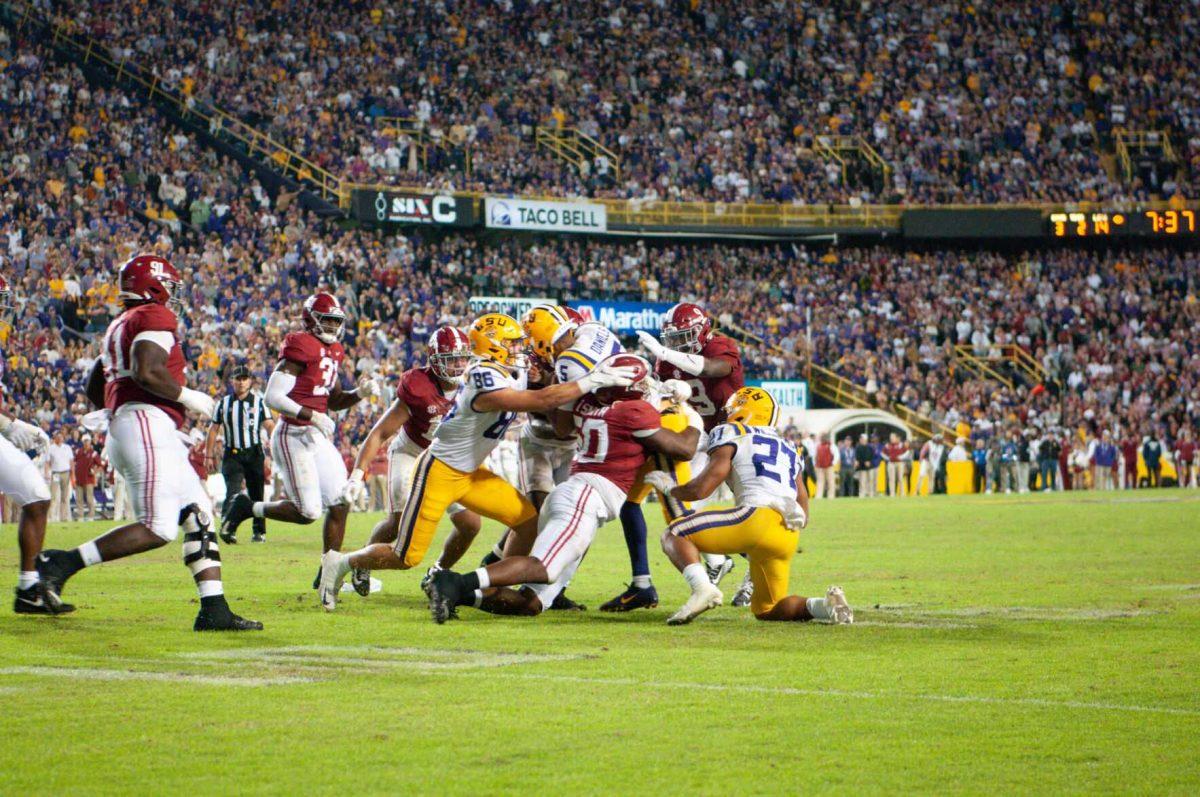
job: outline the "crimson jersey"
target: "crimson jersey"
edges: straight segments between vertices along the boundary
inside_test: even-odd
[[[112,412],[127,403],[142,403],[157,406],[173,419],[177,427],[182,426],[186,412],[181,404],[155,395],[138,385],[133,378],[132,350],[135,342],[146,339],[168,351],[167,368],[175,382],[181,386],[186,384],[186,363],[176,332],[178,320],[175,314],[163,304],[147,303],[126,310],[110,323],[104,338],[101,356],[105,379],[105,407]]]
[[[685,372],[670,363],[660,360],[655,367],[656,376],[661,380],[674,379],[685,381],[692,387],[693,393],[689,403],[703,419],[705,431],[710,431],[725,419],[723,409],[726,402],[736,391],[744,386],[744,370],[737,345],[733,340],[723,335],[713,334],[699,354],[707,359],[718,358],[728,360],[732,366],[731,372],[725,377],[699,377]]]
[[[309,332],[293,332],[286,335],[279,359],[295,363],[303,368],[288,396],[302,407],[306,407],[315,412],[327,413],[329,393],[336,383],[340,366],[345,357],[345,352],[340,343],[325,344]],[[284,422],[301,426],[311,425],[309,421],[302,421],[296,418],[284,416]]]
[[[409,417],[403,427],[406,436],[424,450],[430,443],[431,428],[434,424],[435,419],[439,419],[449,411],[453,402],[444,395],[436,377],[427,365],[426,367],[409,369],[401,377],[397,388],[396,397],[409,408]]]
[[[578,441],[575,458],[570,473],[595,473],[613,482],[624,492],[628,492],[634,484],[638,470],[646,460],[646,452],[641,440],[653,434],[661,427],[661,414],[645,400],[619,401],[609,406],[601,405],[592,396],[584,396],[573,410]]]

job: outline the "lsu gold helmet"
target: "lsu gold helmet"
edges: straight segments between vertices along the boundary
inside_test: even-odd
[[[563,336],[577,328],[577,323],[571,318],[563,307],[552,305],[537,305],[529,310],[522,319],[522,328],[536,354],[547,363],[553,364],[555,357],[554,346]]]
[[[529,367],[525,352],[526,338],[518,322],[510,316],[499,313],[488,313],[476,319],[470,328],[468,335],[473,353],[477,356],[511,368],[522,369]]]
[[[778,421],[779,411],[778,404],[769,392],[759,387],[748,386],[738,389],[727,401],[724,408],[727,422],[738,422],[753,426],[774,427]]]

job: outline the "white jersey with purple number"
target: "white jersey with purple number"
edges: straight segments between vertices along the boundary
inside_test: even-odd
[[[555,373],[560,384],[577,380],[588,374],[599,362],[624,351],[622,344],[614,333],[599,323],[589,322],[577,327],[574,344],[555,359]]]
[[[516,417],[516,412],[500,411],[477,411],[473,406],[475,398],[480,395],[502,389],[526,390],[527,384],[527,373],[519,370],[515,375],[505,367],[489,361],[479,361],[470,366],[464,376],[464,380],[452,399],[452,405],[438,426],[429,449],[432,455],[454,469],[464,472],[471,472],[482,466]]]
[[[732,422],[716,426],[709,434],[708,452],[710,456],[716,449],[726,446],[734,446],[731,472],[726,481],[733,492],[736,504],[740,506],[771,506],[778,497],[795,499],[798,481],[803,472],[803,461],[792,444],[771,427],[755,427],[740,423]]]

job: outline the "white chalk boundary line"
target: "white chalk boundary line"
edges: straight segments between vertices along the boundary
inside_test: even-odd
[[[313,645],[189,652],[180,654],[182,658],[208,662],[245,662],[327,670],[337,668],[385,669],[460,670],[580,660],[589,656],[582,654],[551,654],[515,653],[408,647],[344,646]]]
[[[313,683],[316,679],[304,677],[280,675],[261,677],[210,675],[174,671],[130,670],[78,667],[32,666],[14,666],[0,668],[0,676],[22,676],[51,677],[66,679],[109,681],[147,681],[241,687],[258,687],[306,683]]]
[[[1200,717],[1200,709],[1195,709],[1100,702],[1027,698],[1008,698],[977,695],[947,695],[937,694],[833,690],[741,684],[719,684],[695,682],[649,681],[627,678],[614,678],[518,672],[509,670],[495,673],[447,672],[448,675],[480,675],[485,677],[515,680],[546,681],[583,685],[635,687],[651,691],[658,689],[723,692],[727,693],[869,700],[907,700],[955,704],[972,704],[1060,709],[1111,711]]]

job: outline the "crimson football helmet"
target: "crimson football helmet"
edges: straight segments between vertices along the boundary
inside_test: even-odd
[[[700,306],[690,303],[678,303],[668,311],[661,327],[661,343],[667,348],[687,353],[698,354],[712,337],[712,321]]]
[[[606,387],[597,389],[593,394],[598,402],[604,405],[609,405],[624,400],[648,400],[657,390],[653,375],[653,370],[648,361],[639,356],[627,353],[619,353],[609,357],[597,365],[597,369],[602,365],[609,365],[621,367],[633,367],[637,372],[637,376],[629,387]]]
[[[444,326],[437,329],[430,339],[428,362],[434,374],[440,378],[457,384],[461,383],[473,353],[471,343],[466,334],[456,327]]]
[[[0,320],[5,319],[14,312],[15,309],[12,289],[4,276],[0,274]]]
[[[322,292],[310,296],[303,305],[302,317],[305,329],[327,345],[339,341],[344,333],[346,316],[337,298],[329,293]]]
[[[182,300],[178,295],[182,286],[182,278],[177,269],[166,259],[152,254],[139,254],[124,263],[119,269],[119,297],[128,302],[146,302],[165,305],[177,313],[183,311]]]
[[[585,317],[577,310],[573,308],[565,306],[560,306],[560,308],[572,322],[578,326],[586,323]]]

